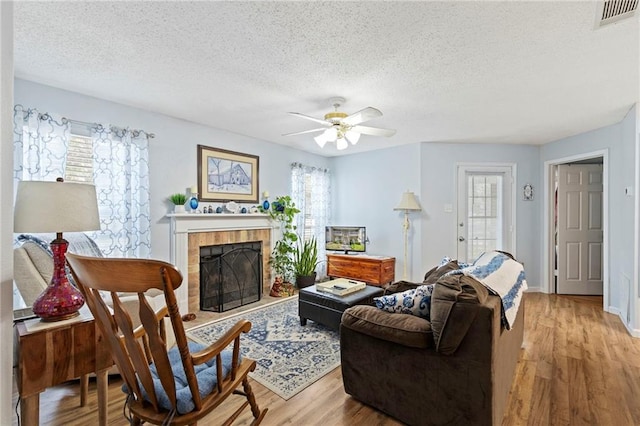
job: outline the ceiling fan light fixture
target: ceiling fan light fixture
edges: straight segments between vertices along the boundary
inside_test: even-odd
[[[358,142],[360,138],[361,134],[352,130],[350,130],[345,133],[345,137],[347,141],[349,141],[352,145],[356,145]]]
[[[324,132],[322,134],[315,137],[314,138],[315,142],[317,143],[320,148],[323,148],[327,142],[327,139]]]
[[[338,129],[334,126],[324,131],[324,135],[327,141],[335,141],[339,137],[338,133]]]
[[[382,112],[376,108],[368,107],[354,113],[350,114],[340,111],[340,107],[344,104],[345,99],[341,97],[335,97],[328,100],[335,110],[325,114],[324,119],[320,119],[296,112],[290,112],[290,114],[325,126],[325,128],[315,128],[286,134],[282,136],[292,136],[324,131],[313,139],[321,149],[329,142],[335,142],[338,150],[343,150],[347,149],[349,145],[356,145],[359,141],[362,134],[374,136],[382,136],[389,137],[395,134],[395,130],[375,127],[363,126],[362,123],[382,116]]]
[[[342,112],[334,111],[336,112],[332,112],[325,114],[324,119],[331,122],[335,123],[339,123],[340,121],[348,116],[348,114]]]
[[[338,138],[336,141],[336,146],[338,150],[343,150],[347,148],[348,147],[348,143],[345,138]]]

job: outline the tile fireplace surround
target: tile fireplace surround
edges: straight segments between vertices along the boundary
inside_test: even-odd
[[[185,281],[176,293],[180,311],[182,314],[199,312],[199,248],[203,246],[254,241],[262,241],[263,275],[263,294],[268,294],[270,288],[271,276],[268,261],[272,249],[273,231],[272,223],[266,214],[199,214],[180,213],[167,215],[170,219],[170,260],[182,273]]]

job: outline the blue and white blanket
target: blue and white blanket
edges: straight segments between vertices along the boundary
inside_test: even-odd
[[[491,251],[483,254],[475,261],[471,265],[447,273],[452,275],[459,274],[463,274],[472,277],[487,287],[491,293],[500,297],[502,302],[502,322],[507,330],[511,329],[515,320],[524,291],[528,288],[525,276],[523,265],[502,253],[495,251]]]

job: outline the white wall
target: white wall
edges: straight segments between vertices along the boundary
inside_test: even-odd
[[[626,279],[621,283],[617,293],[621,295],[625,292],[625,296],[630,300],[627,318],[623,317],[623,321],[627,324],[628,328],[640,331],[640,324],[635,317],[638,310],[638,303],[637,294],[633,285],[634,281],[635,239],[640,231],[636,226],[635,219],[635,208],[637,193],[634,189],[635,183],[636,117],[636,106],[634,106],[625,117],[621,124],[622,164],[622,187],[610,186],[611,196],[621,200],[616,206],[621,212],[622,230],[620,242],[622,246],[619,250],[622,256],[620,265],[620,269]],[[627,307],[615,305],[620,312]],[[625,188],[631,189],[631,195],[625,194]],[[634,228],[636,232],[628,232]]]
[[[445,256],[456,257],[457,250],[456,177],[456,163],[512,163],[516,165],[515,201],[516,207],[516,246],[514,253],[519,261],[524,262],[528,285],[533,290],[540,286],[540,268],[539,249],[541,242],[540,233],[541,221],[539,215],[541,203],[541,182],[539,170],[539,147],[528,145],[475,144],[423,143],[421,153],[421,181],[423,206],[428,214],[422,216],[422,263],[425,267],[436,264]],[[523,201],[523,188],[528,182],[534,187],[534,201]],[[444,204],[452,204],[455,211],[448,213],[444,211]]]
[[[634,248],[635,254],[634,258],[635,262],[634,273],[634,291],[635,295],[634,300],[635,317],[634,326],[636,329],[640,328],[640,195],[640,108],[637,103],[635,106],[636,115],[635,128],[635,177],[634,179],[635,215],[634,221],[635,225],[635,234]]]
[[[634,282],[634,260],[638,257],[634,256],[634,236],[639,230],[635,228],[635,196],[629,197],[624,195],[624,187],[634,187],[635,175],[636,111],[633,107],[622,122],[550,143],[542,146],[540,156],[540,173],[543,173],[542,169],[544,162],[605,149],[609,151],[609,260],[609,311],[617,313],[628,311],[622,305],[629,293],[629,288],[625,281]],[[631,319],[637,308],[638,300],[631,300]],[[631,329],[640,329],[640,324],[626,324]],[[541,215],[546,213],[541,211]]]
[[[13,375],[12,362],[13,352],[9,349],[13,336],[12,330],[13,318],[12,288],[13,268],[12,242],[13,236],[13,190],[12,186],[13,146],[12,140],[13,128],[12,112],[13,108],[13,2],[0,2],[0,157],[0,222],[0,342],[4,343],[5,349],[0,352],[0,425],[11,425],[13,416],[12,403],[12,391]]]
[[[174,192],[184,192],[197,183],[197,144],[257,155],[260,159],[259,172],[260,193],[268,189],[271,198],[290,193],[290,165],[293,161],[319,167],[328,167],[329,159],[287,147],[143,110],[23,80],[15,79],[15,103],[44,112],[56,113],[71,119],[89,122],[109,123],[117,126],[143,130],[155,134],[155,138],[150,140],[151,237],[152,257],[170,261],[169,244],[169,220],[164,216],[173,209],[166,197]],[[216,206],[221,203],[203,203]]]
[[[420,217],[425,214],[423,201],[420,197],[421,192],[420,171],[420,143],[363,153],[332,158],[333,194],[333,225],[366,226],[369,240],[367,250],[368,254],[392,256],[396,258],[396,280],[401,279],[403,271],[404,245],[403,229],[404,213],[392,209],[399,204],[403,192],[408,190],[414,192],[423,207],[423,212],[410,214],[411,226],[408,239],[409,243],[407,276],[409,281],[421,281],[425,271],[421,261],[420,230],[421,223]],[[366,143],[365,135],[359,143]]]
[[[402,191],[411,190],[417,195],[423,209],[421,213],[412,213],[409,237],[409,256],[408,280],[422,282],[423,274],[445,256],[456,257],[456,213],[444,213],[444,204],[456,205],[456,164],[462,162],[493,163],[515,163],[517,168],[516,183],[516,222],[517,240],[516,255],[526,264],[527,277],[531,287],[537,287],[540,279],[540,262],[539,255],[541,222],[539,215],[540,197],[536,196],[533,201],[523,201],[521,187],[530,182],[536,189],[540,188],[539,159],[539,147],[515,145],[467,144],[421,143],[334,158],[332,164],[334,180],[334,223],[338,225],[365,225],[371,242],[368,247],[369,253],[396,257],[396,279],[402,279],[404,249],[403,242],[403,213],[392,210],[400,201]]]

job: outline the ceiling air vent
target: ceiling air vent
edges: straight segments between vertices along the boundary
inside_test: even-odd
[[[600,5],[597,17],[597,26],[603,26],[633,16],[637,11],[639,0],[605,0]]]

